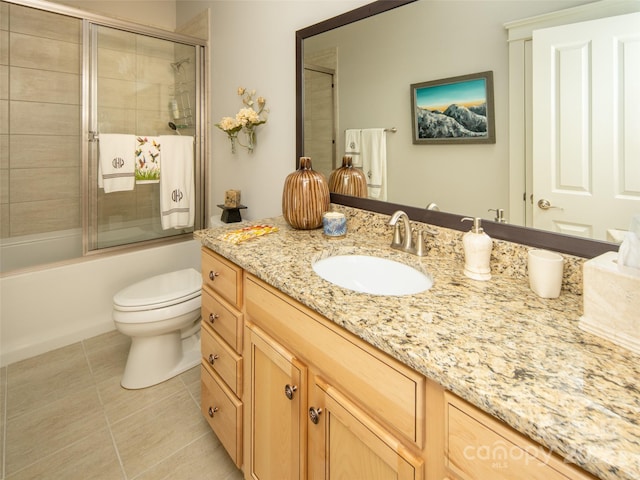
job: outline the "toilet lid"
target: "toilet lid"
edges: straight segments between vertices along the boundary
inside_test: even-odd
[[[183,302],[200,295],[202,283],[201,273],[192,268],[163,274],[146,279],[125,288],[114,295],[113,302],[115,307],[122,307],[128,310],[135,309],[135,307],[146,308],[158,308]]]

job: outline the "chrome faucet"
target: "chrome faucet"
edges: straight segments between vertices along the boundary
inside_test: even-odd
[[[394,233],[393,240],[391,244],[391,248],[402,250],[414,254],[416,253],[416,249],[414,245],[412,231],[408,215],[403,210],[399,210],[394,212],[388,224],[389,225],[394,227]],[[404,229],[403,235],[401,235],[398,222],[401,218]]]

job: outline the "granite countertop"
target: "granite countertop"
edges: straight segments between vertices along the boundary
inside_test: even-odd
[[[279,231],[235,245],[218,239],[220,234],[243,226],[236,224],[196,232],[195,236],[206,246],[283,292],[524,434],[600,478],[637,480],[640,476],[640,356],[578,329],[578,321],[582,311],[582,296],[571,289],[571,276],[558,299],[541,299],[530,290],[524,273],[522,249],[505,247],[506,242],[493,241],[500,258],[492,256],[492,279],[484,283],[464,276],[459,243],[459,233],[440,229],[441,235],[427,240],[432,249],[422,258],[390,249],[391,227],[386,226],[387,217],[369,212],[355,214],[347,208],[349,234],[340,240],[324,237],[321,229],[308,231],[291,229],[280,217],[245,223],[277,225]],[[434,278],[433,288],[420,294],[400,297],[377,296],[350,291],[327,282],[313,272],[311,263],[324,256],[349,253],[368,254],[390,258],[429,272]],[[581,283],[580,263],[574,263],[573,272]]]

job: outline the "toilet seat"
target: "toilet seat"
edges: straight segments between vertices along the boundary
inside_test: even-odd
[[[113,304],[114,310],[125,312],[141,312],[168,307],[180,304],[201,296],[202,278],[200,272],[192,268],[189,268],[155,276],[131,285],[116,293],[113,298]]]

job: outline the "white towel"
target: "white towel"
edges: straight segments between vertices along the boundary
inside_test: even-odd
[[[171,136],[160,136],[160,144],[162,145],[161,158],[160,193],[161,222],[163,230],[174,228],[188,228],[194,225],[195,212],[194,155],[193,149],[194,141],[193,136],[185,136],[173,135]]]
[[[136,157],[135,170],[135,176],[136,184],[158,183],[160,179],[160,153],[161,145],[159,141],[159,137],[136,136],[137,146],[135,153]]]
[[[98,186],[104,189],[104,193],[133,190],[135,182],[135,159],[136,139],[135,135],[123,134],[100,134],[99,141],[98,182]]]
[[[361,153],[363,164],[363,169],[367,177],[368,191],[369,198],[386,201],[387,197],[387,165],[386,142],[386,134],[384,128],[375,128],[371,129],[362,129]]]
[[[362,167],[361,148],[361,129],[347,129],[345,132],[345,155],[352,157],[352,165],[355,167]]]

